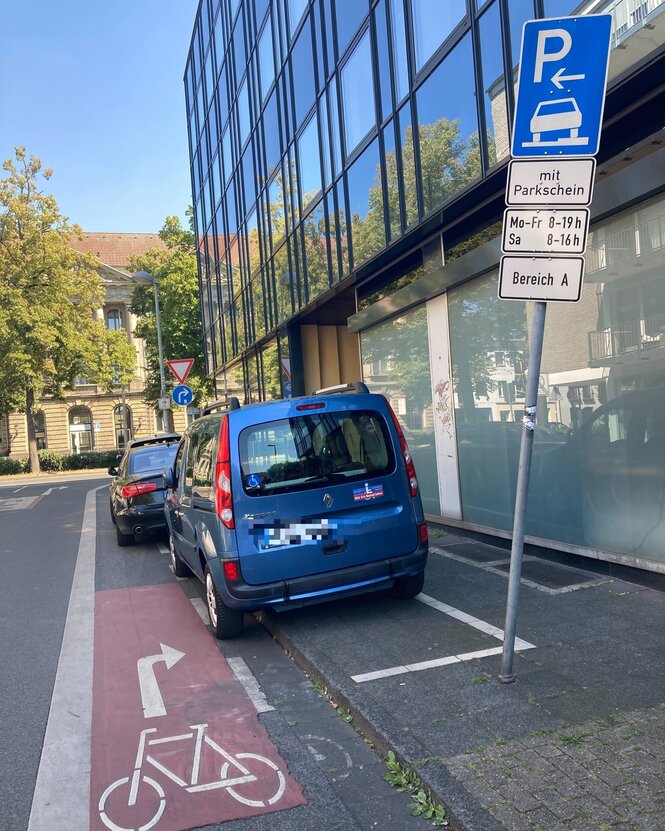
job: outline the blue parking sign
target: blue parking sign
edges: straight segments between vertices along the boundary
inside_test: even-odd
[[[603,14],[530,21],[523,28],[520,68],[511,154],[515,157],[551,157],[596,155],[599,147],[608,68],[612,17]]]

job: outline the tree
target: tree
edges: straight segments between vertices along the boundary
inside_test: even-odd
[[[55,198],[40,189],[41,180],[48,181],[52,172],[35,156],[27,157],[24,147],[16,147],[14,158],[3,162],[5,175],[0,181],[0,358],[3,370],[0,379],[0,412],[21,411],[26,412],[30,470],[36,472],[40,470],[35,431],[35,405],[41,395],[62,396],[64,390],[73,388],[76,376],[84,376],[108,391],[123,379],[131,378],[136,355],[123,333],[109,332],[95,313],[103,304],[104,289],[95,267],[96,260],[73,250],[69,245],[73,235],[81,236],[81,230],[60,213]]]
[[[153,249],[130,260],[131,271],[145,270],[158,279],[163,352],[166,359],[195,358],[187,383],[194,391],[194,402],[206,401],[213,393],[213,384],[206,374],[200,311],[200,297],[197,266],[196,237],[191,227],[191,213],[190,209],[190,230],[184,229],[176,216],[167,217],[159,234],[167,249]],[[138,285],[134,288],[130,309],[139,318],[134,335],[143,339],[146,347],[147,371],[145,398],[151,404],[157,404],[161,389],[159,358],[153,288],[147,285]]]

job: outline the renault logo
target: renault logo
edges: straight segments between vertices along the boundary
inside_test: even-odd
[[[333,498],[330,494],[326,492],[323,497],[323,501],[326,507],[329,508],[332,506],[333,502]]]

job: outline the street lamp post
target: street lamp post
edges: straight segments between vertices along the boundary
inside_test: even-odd
[[[154,292],[154,304],[155,308],[158,351],[160,374],[160,396],[162,400],[166,399],[166,385],[161,330],[160,312],[158,286],[158,279],[146,271],[138,271],[132,275],[134,279],[141,283],[152,284]],[[166,409],[161,409],[162,421],[162,429],[164,433],[168,432],[168,426],[167,413]]]

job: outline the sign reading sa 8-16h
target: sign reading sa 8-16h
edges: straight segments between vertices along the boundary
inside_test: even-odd
[[[512,144],[512,157],[575,156],[596,155],[599,146],[609,58],[609,44],[612,19],[610,15],[587,15],[575,17],[528,21],[523,30],[520,71]]]

